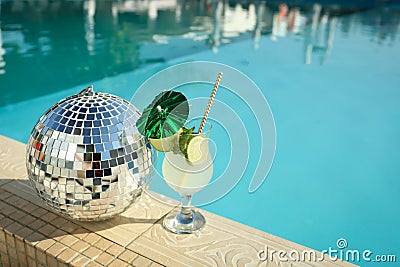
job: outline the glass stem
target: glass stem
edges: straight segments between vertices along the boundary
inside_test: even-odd
[[[192,199],[192,195],[181,195],[181,210],[178,218],[181,222],[182,223],[189,223],[193,221],[193,214],[191,204]]]

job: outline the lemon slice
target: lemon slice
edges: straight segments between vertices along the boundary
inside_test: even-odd
[[[194,164],[199,164],[203,162],[207,159],[208,153],[208,143],[205,137],[199,135],[194,137],[190,139],[187,145],[187,157],[188,161]]]

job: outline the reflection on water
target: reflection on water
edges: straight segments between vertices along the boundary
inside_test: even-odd
[[[2,34],[1,27],[1,23],[0,26],[0,75],[5,73],[5,68],[4,70],[6,63],[4,59],[3,56],[5,53],[5,49],[3,47]]]
[[[304,57],[304,63],[309,64],[311,63],[312,54],[315,53],[319,56],[320,60],[319,59],[320,65],[324,63],[333,45],[334,36],[336,29],[337,21],[337,17],[335,16],[330,17],[328,13],[321,14],[321,6],[318,4],[314,4],[313,9],[313,14],[311,24],[310,26],[305,28],[304,35],[304,44],[305,48]]]
[[[278,43],[287,38],[296,38],[303,47],[303,64],[323,64],[327,62],[335,43],[334,37],[339,33],[350,38],[352,30],[360,31],[374,42],[381,45],[391,44],[395,43],[400,23],[399,11],[384,8],[366,12],[359,12],[349,16],[342,16],[357,11],[353,9],[341,9],[336,6],[323,6],[319,4],[299,5],[291,3],[272,4],[263,1],[247,2],[199,0],[129,0],[111,1],[89,0],[82,1],[44,0],[34,1],[0,1],[0,88],[2,96],[0,106],[71,87],[83,83],[135,69],[145,64],[164,61],[211,48],[218,61],[218,52],[223,44],[246,39],[252,40],[254,49],[260,48],[260,37],[264,35]]]
[[[85,37],[87,44],[87,49],[90,55],[94,55],[94,44],[95,38],[94,25],[95,27],[94,17],[96,9],[96,1],[94,0],[87,0],[89,1],[84,1],[83,5],[85,13]]]

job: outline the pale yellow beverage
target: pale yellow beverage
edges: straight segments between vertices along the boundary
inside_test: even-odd
[[[169,186],[181,195],[192,195],[206,186],[212,178],[213,172],[213,166],[212,159],[208,147],[208,139],[199,136],[192,140],[188,149],[188,156],[178,153],[170,152],[166,152],[162,167],[163,176]]]

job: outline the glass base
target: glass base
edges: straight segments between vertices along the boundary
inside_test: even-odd
[[[182,214],[180,208],[179,210],[175,210],[170,213],[164,218],[163,223],[164,228],[165,228],[171,232],[178,234],[189,234],[197,232],[204,228],[206,221],[204,217],[200,212],[193,210],[190,211],[190,214]]]

